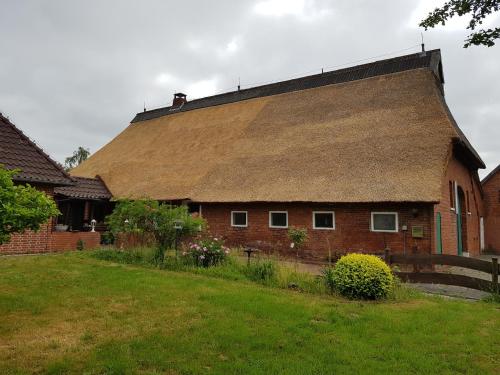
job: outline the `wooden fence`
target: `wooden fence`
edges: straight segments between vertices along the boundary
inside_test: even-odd
[[[451,255],[429,254],[412,254],[408,255],[398,254],[391,254],[389,250],[386,250],[384,256],[386,262],[390,265],[396,264],[403,265],[413,265],[413,272],[396,272],[394,273],[404,281],[415,283],[429,283],[451,285],[498,293],[500,289],[499,282],[499,266],[497,258],[493,258],[491,262],[477,259]],[[489,275],[486,279],[452,273],[444,273],[431,271],[434,265],[441,265],[454,266],[483,272]]]

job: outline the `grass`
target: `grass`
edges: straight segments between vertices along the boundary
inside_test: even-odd
[[[280,374],[330,374],[416,373],[435,374],[468,373],[473,374],[496,373],[500,365],[500,306],[494,303],[447,300],[437,297],[417,296],[406,301],[393,300],[382,302],[354,302],[326,295],[317,295],[273,288],[242,279],[230,280],[199,274],[161,270],[97,260],[85,252],[55,255],[0,258],[0,374],[7,374]]]
[[[158,267],[154,259],[154,249],[149,247],[137,247],[123,251],[112,248],[105,248],[91,252],[93,258],[119,263],[132,264],[147,267],[159,268],[172,271],[187,272],[230,280],[250,280],[271,287],[294,290],[318,295],[335,293],[330,286],[326,283],[324,277],[310,273],[311,269],[307,272],[301,271],[297,264],[289,261],[281,261],[277,258],[272,256],[254,257],[248,266],[246,257],[237,256],[238,251],[234,251],[224,262],[216,267],[198,267],[188,258],[181,256],[176,257],[174,250],[167,251],[165,261]],[[387,298],[401,301],[410,299],[419,294],[415,289],[409,288],[404,284],[396,283],[396,287]]]
[[[324,294],[329,293],[324,282],[319,278],[309,273],[298,272],[292,264],[285,265],[274,258],[268,257],[253,259],[249,266],[243,258],[233,255],[229,256],[224,262],[216,267],[199,267],[193,264],[190,258],[176,257],[174,250],[169,250],[166,254],[165,260],[160,268],[165,270],[185,272],[231,280],[247,280],[273,287],[296,290],[316,294]],[[132,264],[147,267],[159,268],[154,263],[154,248],[138,247],[122,251],[111,248],[97,250],[92,252],[91,256],[97,259],[112,261],[117,263]]]

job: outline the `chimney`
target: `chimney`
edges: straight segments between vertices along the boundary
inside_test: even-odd
[[[187,94],[179,93],[175,93],[172,105],[174,107],[180,107],[185,103],[187,102],[186,95]]]

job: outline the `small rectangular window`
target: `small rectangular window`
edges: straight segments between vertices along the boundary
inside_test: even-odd
[[[371,212],[371,230],[375,232],[398,232],[398,213],[394,212]]]
[[[332,211],[316,211],[314,212],[313,213],[313,229],[335,229],[335,219],[334,212]]]
[[[247,221],[248,217],[247,211],[232,211],[231,214],[231,226],[236,227],[247,227],[248,223]]]
[[[269,227],[274,228],[287,228],[288,226],[288,212],[286,211],[270,211],[269,214]]]

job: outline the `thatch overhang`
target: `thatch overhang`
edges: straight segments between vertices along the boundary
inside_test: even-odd
[[[135,198],[148,197],[160,200],[188,199],[198,202],[334,202],[340,203],[371,202],[439,202],[441,195],[441,186],[450,150],[457,140],[462,140],[474,159],[477,155],[455,124],[442,96],[442,69],[439,51],[429,51],[426,55],[416,54],[324,74],[322,79],[318,75],[290,81],[188,102],[178,111],[167,107],[137,115],[129,126],[112,141],[71,172],[75,175],[90,177],[99,174],[115,198]]]

